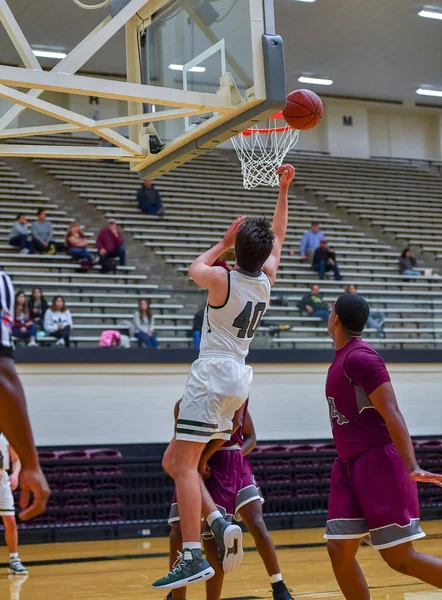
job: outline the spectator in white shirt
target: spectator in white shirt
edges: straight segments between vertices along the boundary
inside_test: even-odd
[[[56,296],[53,301],[51,307],[45,312],[44,321],[44,328],[47,334],[55,337],[57,340],[56,344],[68,347],[70,346],[70,334],[73,327],[72,317],[70,312],[67,308],[63,296]]]

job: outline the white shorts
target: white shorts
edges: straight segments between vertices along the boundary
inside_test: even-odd
[[[15,516],[15,511],[14,500],[9,480],[9,477],[6,471],[0,471],[0,516]]]
[[[253,376],[252,368],[236,357],[219,353],[211,355],[205,355],[195,361],[191,368],[182,400],[177,423],[176,440],[197,442],[205,444],[214,439],[220,439],[229,440],[232,432],[232,421],[235,413],[244,403],[248,398]]]

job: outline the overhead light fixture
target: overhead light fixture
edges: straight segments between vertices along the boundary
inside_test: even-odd
[[[173,64],[169,64],[169,69],[177,71],[182,71],[184,70],[184,66],[179,64],[175,64],[171,63]],[[190,67],[189,72],[205,72],[207,68],[199,66],[195,66],[191,68]]]
[[[328,86],[333,84],[333,80],[329,79],[312,77],[306,76],[300,76],[298,79],[299,82],[304,83],[318,85],[324,85]]]
[[[423,8],[417,15],[426,18],[433,19],[442,20],[442,11],[438,11],[428,8]]]
[[[316,1],[317,0],[297,0],[295,1],[301,2],[305,2],[312,3]]]
[[[420,95],[438,97],[442,97],[442,90],[438,90],[422,88],[416,89],[416,93]]]
[[[38,57],[45,58],[60,59],[64,59],[67,55],[66,53],[60,52],[49,51],[38,49],[33,49],[32,51],[35,56]]]

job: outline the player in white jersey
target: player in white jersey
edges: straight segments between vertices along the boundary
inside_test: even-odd
[[[14,575],[27,575],[28,571],[22,564],[18,554],[18,533],[15,515],[15,511],[14,500],[12,492],[18,488],[20,469],[21,471],[21,463],[16,451],[10,446],[6,437],[0,432],[0,513],[5,529],[5,539],[9,552],[9,574]],[[13,468],[10,477],[8,473],[9,468]]]
[[[228,229],[222,241],[196,259],[190,268],[189,274],[197,285],[208,290],[208,302],[205,313],[199,358],[192,365],[178,416],[176,432],[163,458],[163,467],[175,479],[183,540],[183,550],[175,567],[164,577],[153,584],[153,588],[179,588],[214,576],[214,570],[202,555],[200,539],[201,529],[201,512],[205,517],[216,541],[224,573],[236,568],[243,558],[241,528],[225,521],[205,488],[200,475],[205,469],[205,447],[221,446],[231,436],[233,419],[241,410],[248,396],[252,379],[252,369],[244,363],[260,320],[269,305],[271,287],[275,281],[288,221],[288,191],[296,170],[290,165],[283,165],[277,171],[280,176],[280,191],[272,225],[266,219],[240,217]],[[211,267],[216,259],[234,245],[237,261],[235,270],[229,273],[223,267]]]
[[[50,492],[48,485],[40,467],[37,451],[34,442],[23,389],[14,366],[11,334],[14,308],[14,289],[10,278],[4,271],[0,271],[0,429],[10,441],[20,458],[22,466],[20,477],[20,486],[21,490],[20,503],[21,508],[20,519],[25,520],[33,518],[44,511]]]

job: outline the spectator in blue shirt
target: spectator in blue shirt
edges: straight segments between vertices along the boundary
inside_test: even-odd
[[[305,232],[302,239],[300,246],[300,250],[301,260],[306,260],[309,258],[311,259],[315,250],[319,247],[321,240],[325,239],[325,235],[320,229],[320,225],[318,221],[313,221],[311,225],[311,229]]]

